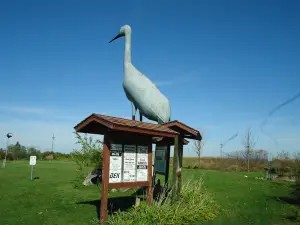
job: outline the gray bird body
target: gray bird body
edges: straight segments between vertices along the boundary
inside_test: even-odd
[[[122,36],[125,36],[125,44],[124,67],[124,74],[123,87],[126,95],[128,99],[132,105],[132,116],[135,116],[136,112],[136,109],[138,109],[141,115],[145,116],[147,119],[155,121],[159,123],[159,124],[169,122],[170,120],[171,109],[169,101],[159,90],[151,80],[138,70],[135,67],[131,62],[131,30],[130,26],[126,25],[121,28],[119,35],[112,40],[112,41]]]

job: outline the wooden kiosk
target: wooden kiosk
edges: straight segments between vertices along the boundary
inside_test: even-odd
[[[173,121],[165,124],[155,124],[125,119],[104,115],[96,114],[92,114],[75,126],[76,132],[82,133],[97,134],[104,135],[102,175],[102,180],[100,220],[101,224],[105,223],[107,216],[108,192],[108,188],[125,188],[146,187],[147,191],[147,203],[151,204],[153,199],[152,194],[152,144],[155,143],[159,146],[166,146],[165,157],[166,162],[165,171],[165,181],[168,182],[170,151],[170,146],[174,144],[173,177],[173,186],[176,186],[176,179],[178,176],[178,184],[177,193],[180,193],[181,181],[181,172],[183,149],[183,145],[188,143],[184,138],[201,140],[201,136],[199,132],[177,121]],[[159,138],[163,140],[156,141]],[[175,190],[173,195],[176,195]]]

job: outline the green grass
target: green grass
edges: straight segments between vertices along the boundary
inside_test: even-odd
[[[200,170],[189,169],[191,170],[184,170],[184,175],[185,179],[191,178],[195,179],[203,174],[205,184],[208,190],[214,193],[215,198],[221,208],[221,216],[215,221],[209,224],[215,225],[218,224],[228,224],[232,225],[251,224],[255,225],[296,224],[287,218],[293,216],[292,212],[293,206],[289,204],[285,204],[277,200],[284,197],[291,198],[290,193],[292,191],[291,184],[286,182],[276,183],[271,181],[257,180],[255,177],[264,175],[261,173],[252,173],[248,174],[244,172],[230,172],[210,171],[196,172]],[[249,178],[244,178],[246,174]]]
[[[6,169],[0,168],[0,225],[28,224],[32,225],[53,224],[61,225],[70,224],[74,225],[97,224],[97,206],[99,206],[100,193],[100,189],[97,185],[86,187],[74,188],[74,180],[76,177],[75,164],[67,161],[38,161],[35,167],[34,176],[40,178],[33,181],[30,180],[30,167],[27,162],[8,162]],[[294,206],[290,204],[285,204],[275,199],[278,197],[288,197],[291,190],[290,183],[276,183],[268,181],[263,181],[254,179],[255,176],[261,176],[262,174],[256,173],[252,173],[246,178],[243,176],[247,173],[231,172],[207,171],[195,169],[183,169],[183,175],[184,181],[190,179],[198,179],[203,175],[204,179],[204,183],[207,188],[213,195],[221,208],[220,216],[213,222],[208,224],[229,224],[231,225],[256,224],[254,225],[297,224],[286,218],[292,215],[292,210]],[[110,197],[123,196],[131,195],[133,191],[124,193],[118,192],[114,193],[110,193]]]

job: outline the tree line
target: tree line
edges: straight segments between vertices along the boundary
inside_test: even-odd
[[[65,159],[69,159],[70,155],[65,153],[49,151],[42,152],[38,149],[32,146],[28,147],[21,145],[18,141],[16,144],[8,146],[7,159],[8,160],[29,160],[30,156],[36,156],[38,160],[50,159],[59,160]],[[2,161],[5,157],[6,151],[6,149],[4,149],[0,148],[0,158]]]

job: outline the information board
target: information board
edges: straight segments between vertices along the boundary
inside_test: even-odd
[[[148,179],[148,146],[138,146],[137,149],[137,181],[147,181]]]
[[[131,182],[136,181],[136,145],[124,145],[124,159],[123,178],[123,182]]]
[[[109,178],[109,183],[114,183],[121,182],[122,180],[122,144],[111,144],[110,159]]]
[[[166,160],[167,146],[156,146],[155,155],[155,172],[163,174],[165,174],[166,170]]]

